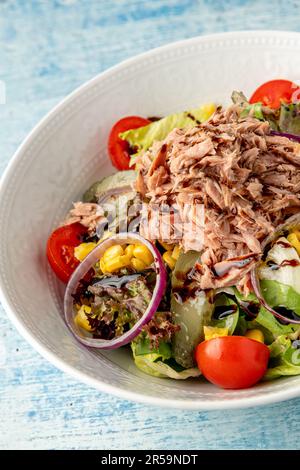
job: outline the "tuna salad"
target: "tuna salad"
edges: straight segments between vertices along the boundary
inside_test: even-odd
[[[50,236],[47,243],[48,261],[59,280],[66,284],[64,311],[67,325],[78,340],[88,347],[103,349],[123,348],[125,355],[130,350],[135,364],[143,373],[162,378],[179,379],[202,377],[219,387],[235,389],[251,387],[261,380],[300,374],[300,110],[298,85],[288,80],[272,80],[259,87],[248,100],[242,92],[232,92],[232,105],[226,108],[218,104],[208,104],[164,117],[149,118],[130,116],[120,119],[111,130],[108,141],[108,155],[118,171],[93,183],[73,206],[60,225]]]

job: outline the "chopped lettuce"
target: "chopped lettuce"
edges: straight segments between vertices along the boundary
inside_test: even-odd
[[[215,312],[217,307],[228,307],[228,310],[235,310],[234,312],[227,315],[220,319],[211,319],[210,325],[214,326],[218,328],[228,328],[228,335],[233,335],[237,325],[239,318],[239,308],[236,302],[231,298],[226,295],[227,294],[222,293],[217,296],[214,305]]]
[[[269,305],[273,308],[279,307],[283,307],[294,312],[300,316],[300,294],[291,287],[287,285],[273,280],[264,279],[260,282],[262,294]]]
[[[296,250],[288,241],[285,237],[280,237],[268,252],[265,262],[259,267],[258,273],[260,280],[266,280],[277,281],[277,282],[288,286],[294,289],[294,291],[300,295],[300,258]],[[288,261],[295,261],[295,264],[289,264]],[[282,302],[281,305],[285,305]]]
[[[143,372],[149,375],[162,378],[170,378],[175,379],[182,380],[186,379],[190,377],[196,377],[201,375],[199,369],[195,368],[184,369],[178,364],[173,360],[164,356],[160,353],[155,352],[140,355],[136,354],[136,345],[133,341],[131,344],[135,365]]]
[[[272,109],[259,103],[250,104],[245,96],[242,92],[234,91],[233,92],[231,97],[234,104],[240,105],[241,111],[240,117],[245,117],[251,113],[255,117],[260,120],[265,120],[269,122],[271,129],[285,133],[288,133],[296,135],[300,135],[300,103],[283,104],[277,109]]]
[[[143,151],[146,151],[156,141],[163,141],[174,128],[190,128],[207,120],[214,112],[217,107],[213,104],[206,104],[201,107],[178,113],[169,115],[140,128],[126,131],[120,134],[121,139],[126,140],[130,145],[132,147],[137,149],[136,153],[132,156],[133,162],[135,157]]]
[[[265,120],[265,115],[264,117],[262,103],[258,103],[250,104],[245,96],[242,92],[234,91],[233,91],[231,96],[233,103],[239,105],[241,109],[240,117],[243,118],[247,117],[250,114],[256,118],[260,120]]]
[[[292,335],[296,331],[300,329],[300,326],[295,324],[282,324],[268,311],[265,308],[261,307],[259,313],[255,319],[248,322],[248,328],[250,329],[255,328],[259,328],[263,329],[265,337],[267,343],[271,343],[273,340],[282,335]]]
[[[260,103],[256,103],[254,104],[250,104],[244,108],[240,115],[241,118],[247,117],[250,113],[256,118],[263,121],[265,119],[262,110],[262,104]]]
[[[197,251],[189,251],[186,253],[182,253],[179,257],[176,263],[172,278],[171,310],[175,323],[180,326],[180,330],[176,332],[173,338],[173,355],[178,364],[186,368],[190,368],[194,365],[193,352],[197,344],[204,339],[203,326],[209,324],[210,322],[213,309],[213,305],[204,290],[199,292],[193,289],[193,282],[189,282],[186,288],[184,284],[184,280],[185,276],[198,260],[200,255]],[[191,293],[185,298],[187,288]]]
[[[269,367],[265,375],[264,379],[273,379],[282,376],[300,375],[300,348],[294,348],[291,340],[285,336],[279,336],[270,347],[270,360]]]
[[[136,356],[139,356],[151,354],[155,354],[162,358],[164,360],[170,359],[172,356],[171,347],[170,343],[163,341],[160,342],[158,348],[151,348],[150,340],[146,337],[142,337],[144,338],[139,339],[134,342],[135,344],[135,349],[134,351]]]
[[[287,105],[282,103],[280,110],[279,123],[279,127],[282,132],[290,133],[291,134],[300,135],[300,103],[291,104]]]

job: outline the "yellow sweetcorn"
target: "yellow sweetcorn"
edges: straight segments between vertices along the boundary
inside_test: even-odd
[[[287,239],[291,245],[295,248],[298,254],[300,255],[300,242],[298,238],[296,233],[292,232],[287,237]]]
[[[173,258],[177,261],[181,253],[181,249],[180,249],[179,245],[175,245],[175,246],[172,252],[172,258]]]
[[[295,228],[289,233],[295,233],[298,239],[300,240],[300,230],[296,228]]]
[[[114,259],[119,256],[120,256],[124,255],[124,251],[122,246],[118,244],[114,245],[110,246],[112,247],[107,248],[102,257],[105,263],[109,260]]]
[[[86,313],[90,313],[91,311],[91,307],[84,305],[82,305],[78,311],[78,312],[74,320],[77,325],[87,331],[93,331],[88,321],[88,319]]]
[[[127,246],[124,251],[125,255],[129,256],[131,258],[133,255],[134,245],[130,245],[132,244],[128,245]]]
[[[245,335],[245,337],[258,341],[262,343],[264,343],[264,336],[262,331],[258,329],[251,329],[253,330],[248,330]]]
[[[166,251],[170,251],[173,250],[174,246],[174,244],[169,244],[162,241],[159,241],[159,243]]]
[[[133,249],[133,256],[144,263],[145,263],[146,266],[150,266],[153,263],[154,259],[152,254],[150,250],[144,245],[140,244],[136,244]]]
[[[87,243],[82,243],[76,247],[74,249],[74,257],[80,261],[84,261],[83,260],[97,245],[97,244],[93,242],[89,242]]]
[[[201,110],[203,114],[201,117],[201,122],[208,120],[211,116],[216,110],[216,105],[213,103],[208,103],[203,105],[202,104]]]
[[[228,336],[228,328],[224,328],[209,326],[204,326],[204,332],[205,340],[208,340],[219,337]]]
[[[147,265],[140,259],[133,257],[132,257],[130,261],[131,266],[137,271],[141,271],[147,268]]]
[[[131,266],[130,265],[130,257],[126,255],[121,255],[113,257],[107,259],[103,259],[104,257],[102,258],[103,260],[105,272],[112,273],[119,270],[120,269]]]
[[[172,271],[174,269],[176,262],[176,260],[172,257],[172,253],[170,251],[166,251],[163,255],[162,257],[163,259]]]
[[[100,260],[99,265],[100,263],[100,268],[103,273],[107,272],[106,269],[105,262],[104,264],[103,256]]]

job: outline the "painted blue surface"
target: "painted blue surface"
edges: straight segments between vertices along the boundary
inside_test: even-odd
[[[6,104],[0,104],[0,173],[4,168],[18,145],[37,121],[57,102],[76,87],[99,72],[124,59],[146,50],[175,40],[213,32],[248,29],[275,29],[300,30],[300,2],[290,0],[269,2],[265,0],[230,0],[225,2],[218,0],[152,0],[86,1],[66,0],[46,1],[0,0],[0,103],[4,101],[3,90],[6,86]],[[128,448],[187,449],[244,448],[278,449],[299,448],[300,399],[251,410],[217,412],[188,412],[157,409],[120,400],[98,392],[73,380],[53,367],[38,355],[20,336],[0,308],[0,448],[43,448],[117,449]]]

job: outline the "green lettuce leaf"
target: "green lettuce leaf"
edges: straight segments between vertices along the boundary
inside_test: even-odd
[[[164,361],[161,354],[157,353],[146,354],[138,355],[136,353],[136,344],[133,342],[131,345],[132,350],[135,364],[141,371],[149,375],[162,378],[170,378],[179,380],[183,380],[192,377],[197,377],[201,374],[198,368],[194,368],[184,369],[172,359],[168,359]]]
[[[222,328],[228,328],[228,335],[233,335],[238,323],[239,317],[239,308],[236,302],[231,298],[226,295],[227,294],[222,293],[217,296],[214,304],[214,308],[222,306],[233,307],[237,311],[228,315],[222,319],[211,319],[210,325],[215,327]]]
[[[239,321],[237,327],[238,331],[240,327],[245,333],[245,325],[247,329],[253,329],[258,328],[262,330],[264,334],[265,340],[267,344],[271,344],[274,340],[282,335],[288,336],[292,338],[300,329],[300,325],[294,324],[283,324],[278,321],[272,314],[263,307],[259,307],[259,312],[255,319],[248,321],[242,316],[242,304],[240,304],[240,309],[241,311]],[[259,306],[259,302],[256,296],[253,292],[246,297],[241,294],[236,288],[235,291],[235,295],[237,299],[237,302],[242,301],[250,302]]]
[[[293,288],[289,286],[273,280],[263,279],[260,283],[262,292],[265,299],[269,305],[273,308],[279,307],[283,307],[294,312],[298,315],[300,315],[300,294],[293,289]]]
[[[247,117],[251,112],[256,119],[263,120],[261,121],[265,120],[264,113],[263,115],[262,108],[262,103],[256,103],[254,104],[250,104],[244,107],[240,115],[241,118]]]
[[[260,280],[271,280],[288,286],[292,288],[300,295],[300,258],[296,250],[288,241],[285,237],[280,237],[274,244],[268,253],[265,262],[259,267],[258,274]],[[288,261],[295,261],[299,263],[297,266],[289,265]],[[272,269],[274,264],[277,269]]]
[[[140,356],[150,354],[155,354],[161,358],[163,360],[167,360],[171,358],[172,356],[170,343],[163,341],[160,342],[158,348],[154,349],[153,347],[151,350],[150,340],[146,337],[141,338],[136,341],[135,342],[135,354],[136,356]]]
[[[147,150],[156,141],[163,141],[171,131],[176,128],[191,128],[207,120],[212,115],[216,108],[215,104],[206,104],[201,107],[178,113],[169,115],[140,128],[129,130],[120,134],[120,138],[127,141],[130,145],[132,147],[137,149],[136,153],[132,155],[132,159],[134,162],[135,157],[142,152]]]
[[[285,336],[279,336],[270,347],[270,358],[269,367],[266,373],[264,378],[268,380],[271,379],[277,378],[281,376],[285,376],[300,375],[300,350],[293,347],[290,339]]]
[[[295,329],[299,329],[299,325],[289,324],[282,324],[268,311],[265,308],[261,307],[259,313],[254,321],[248,322],[248,326],[255,328],[259,325],[268,330],[272,334],[274,338],[276,338],[281,335],[286,335],[291,334],[297,330]]]

